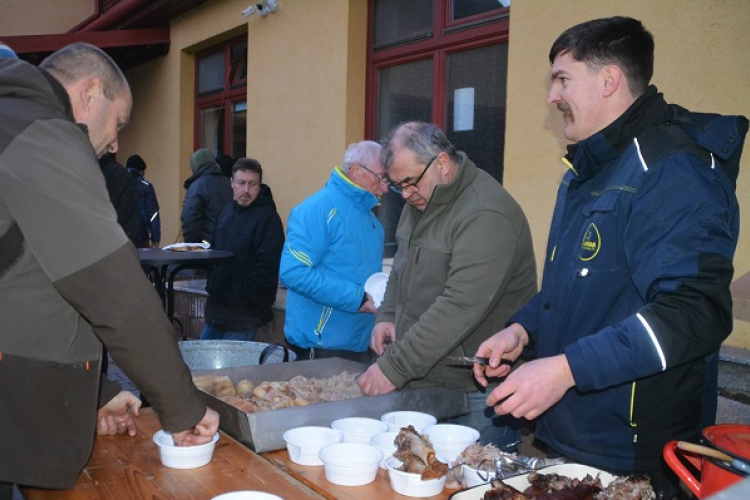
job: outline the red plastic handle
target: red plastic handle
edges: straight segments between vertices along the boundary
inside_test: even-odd
[[[698,498],[702,498],[701,491],[701,483],[685,466],[677,455],[678,452],[682,457],[693,465],[697,470],[701,470],[702,462],[702,457],[677,448],[677,441],[670,441],[665,446],[663,452],[663,456],[668,465]]]

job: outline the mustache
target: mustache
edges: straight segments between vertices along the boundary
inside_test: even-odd
[[[570,113],[570,109],[567,105],[563,104],[557,104],[556,106],[559,111],[563,113],[569,114]]]

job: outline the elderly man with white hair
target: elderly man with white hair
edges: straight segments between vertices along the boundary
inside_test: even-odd
[[[334,169],[326,185],[293,209],[288,220],[286,241],[281,260],[280,279],[288,290],[286,306],[285,337],[300,359],[339,357],[365,362],[370,360],[369,342],[374,320],[375,304],[363,288],[368,277],[381,270],[384,235],[382,226],[372,211],[388,188],[388,181],[380,158],[381,146],[374,141],[363,141],[349,146],[344,156],[342,166]]]

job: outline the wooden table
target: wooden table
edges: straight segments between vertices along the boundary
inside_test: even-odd
[[[326,480],[323,466],[303,466],[292,462],[286,450],[280,450],[261,454],[262,456],[295,479],[307,486],[328,500],[405,500],[410,498],[397,493],[391,488],[387,471],[380,469],[374,482],[363,486],[339,486]],[[456,490],[444,489],[441,494],[429,497],[423,497],[432,500],[447,500]]]
[[[22,488],[21,492],[26,500],[208,500],[220,494],[240,490],[257,490],[275,494],[286,500],[321,500],[321,496],[299,482],[279,468],[222,432],[210,463],[203,467],[187,470],[170,469],[161,464],[157,448],[151,438],[161,427],[154,412],[149,408],[142,410],[137,420],[138,436],[97,436],[91,458],[79,477],[73,490],[45,490]]]

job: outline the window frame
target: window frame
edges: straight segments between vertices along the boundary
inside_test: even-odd
[[[378,73],[380,69],[405,63],[433,58],[433,108],[432,113],[434,122],[445,130],[446,122],[446,87],[447,79],[446,68],[448,56],[453,53],[498,43],[509,43],[509,7],[472,16],[456,21],[447,22],[450,16],[450,0],[436,0],[435,14],[433,22],[433,35],[428,39],[413,40],[396,45],[374,49],[374,24],[376,0],[368,0],[369,4],[367,35],[366,90],[365,136],[377,141],[377,119],[379,90],[378,85]]]
[[[194,150],[203,147],[209,148],[213,151],[225,153],[231,156],[234,140],[232,132],[233,128],[233,114],[234,104],[247,101],[247,73],[242,77],[232,76],[235,70],[244,63],[240,60],[236,67],[232,67],[232,49],[239,44],[247,43],[247,33],[225,41],[195,54],[195,75],[194,118]],[[203,95],[198,95],[199,81],[199,60],[217,53],[224,53],[224,63],[223,88]],[[226,139],[222,149],[218,149],[218,144],[202,145],[202,111],[209,108],[221,108],[221,119]],[[247,65],[246,50],[244,64]]]

